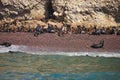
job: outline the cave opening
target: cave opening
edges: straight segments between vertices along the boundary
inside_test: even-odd
[[[46,9],[45,13],[46,19],[54,19],[54,14],[53,16],[54,10],[52,4],[53,6],[52,1],[53,0],[48,0],[45,5],[45,11]]]

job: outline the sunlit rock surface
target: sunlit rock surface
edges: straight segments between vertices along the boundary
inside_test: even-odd
[[[120,23],[120,0],[0,0],[0,19],[6,21],[6,18],[10,23],[10,21],[12,18],[13,20],[17,18],[25,20],[27,19],[30,20],[36,19],[34,20],[53,19],[60,22],[64,22],[70,24],[75,24],[86,25],[86,27],[90,27],[91,26],[96,25],[99,27],[103,27],[118,26],[116,25]],[[11,18],[10,19],[10,20],[7,19]]]
[[[9,17],[13,17],[14,18],[18,16],[25,16],[23,17],[27,16],[25,17],[30,16],[28,17],[32,16],[33,18],[38,17],[43,18],[44,16],[45,11],[44,7],[46,2],[45,0],[0,0],[0,8],[1,8],[0,12],[1,18]]]
[[[77,23],[75,22],[81,23],[94,24],[101,26],[105,26],[116,25],[116,21],[118,24],[120,21],[120,1],[118,0],[53,0],[54,4],[53,3],[54,11],[55,9],[56,13],[61,14],[65,15],[64,16],[65,21],[69,23]]]

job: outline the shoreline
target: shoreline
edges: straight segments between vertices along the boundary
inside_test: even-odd
[[[67,53],[67,52],[71,53],[82,52],[107,52],[107,54],[112,53],[110,52],[115,53],[120,53],[120,36],[110,35],[103,35],[97,36],[93,35],[81,34],[66,34],[62,37],[57,36],[56,34],[48,33],[42,34],[37,37],[34,37],[33,33],[22,33],[24,32],[20,33],[19,32],[17,33],[0,33],[0,43],[7,42],[13,43],[12,44],[12,46],[8,47],[1,47],[0,45],[1,50],[0,52],[9,51],[7,50],[12,51],[16,51],[21,50],[22,53],[23,51],[30,52],[42,52],[40,51],[49,52],[63,52]],[[93,43],[99,43],[100,39],[101,40],[104,39],[105,43],[103,47],[104,48],[94,49],[90,47]],[[8,50],[5,49],[6,48],[8,48]]]
[[[120,52],[106,52],[108,51],[102,52],[103,51],[99,52],[94,51],[92,52],[93,51],[88,52],[88,51],[75,52],[71,52],[57,51],[50,51],[42,50],[38,49],[38,47],[22,46],[18,45],[13,45],[10,47],[1,47],[0,45],[0,53],[23,53],[37,55],[53,55],[68,56],[83,56],[98,57],[109,57],[120,58]]]

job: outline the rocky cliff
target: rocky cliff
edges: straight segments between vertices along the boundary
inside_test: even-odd
[[[45,7],[44,7],[46,3],[46,1],[44,0],[0,0],[0,17],[1,19],[5,18],[9,18],[7,17],[11,18],[15,18],[20,16],[23,17],[24,16],[25,17],[29,16],[30,17],[31,16],[33,18],[37,17],[41,17],[41,18],[45,17],[44,13],[45,15]]]
[[[109,27],[110,26],[118,26],[116,25],[120,23],[120,0],[0,0],[0,19],[1,21],[7,19],[11,19],[13,20],[19,18],[26,20],[47,20],[52,19],[59,22],[64,22],[70,24],[76,24],[85,25],[88,27],[94,25],[101,26],[99,27],[105,26]]]
[[[63,14],[64,12],[64,20],[69,23],[76,23],[91,24],[91,25],[94,24],[101,26],[117,25],[115,24],[120,22],[120,0],[53,0],[53,7],[55,12],[59,14]]]

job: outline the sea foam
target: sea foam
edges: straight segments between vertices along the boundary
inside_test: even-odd
[[[0,53],[5,53],[10,51],[17,52],[22,52],[30,54],[43,55],[57,55],[72,56],[85,56],[100,57],[115,57],[120,58],[120,52],[68,52],[56,51],[52,52],[54,51],[42,51],[39,49],[37,48],[39,47],[34,47],[19,45],[13,45],[9,47],[0,46]]]

